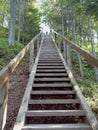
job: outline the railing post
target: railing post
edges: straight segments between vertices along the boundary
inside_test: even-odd
[[[70,45],[68,45],[66,46],[67,54],[67,58],[66,56],[67,64],[70,70],[72,69],[71,58],[71,53],[70,48],[71,50]]]
[[[37,39],[37,53],[39,50],[39,36]]]
[[[30,59],[29,68],[29,72],[31,72],[33,66],[34,60],[34,44],[33,42],[30,46]]]
[[[61,52],[61,43],[59,35],[58,37],[58,47]]]
[[[4,129],[6,122],[7,112],[8,98],[8,93],[9,83],[9,79],[7,79],[5,83],[4,83],[2,87],[0,85],[0,130],[4,130]]]
[[[65,61],[66,62],[67,53],[66,50],[67,52],[65,41],[63,42],[64,52],[63,53]]]

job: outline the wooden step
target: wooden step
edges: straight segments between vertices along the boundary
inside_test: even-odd
[[[60,90],[51,90],[49,91],[31,91],[31,94],[35,95],[39,95],[37,94],[42,95],[59,95],[60,94],[65,95],[68,94],[66,95],[71,94],[75,94],[75,91],[71,90],[65,90],[67,91],[62,90],[64,91]]]
[[[62,61],[40,61],[37,63],[62,63]]]
[[[61,84],[33,84],[33,87],[72,87],[72,84],[70,83],[63,84],[65,83]]]
[[[54,68],[59,69],[65,69],[65,67],[63,66],[56,66],[58,67],[52,66],[38,66],[37,69],[56,69]]]
[[[39,58],[39,61],[61,61],[61,59],[59,58],[55,58],[57,59],[53,58],[48,58],[50,59],[44,58]]]
[[[38,66],[64,66],[63,63],[38,63]]]
[[[85,114],[85,111],[81,110],[40,110],[34,111],[36,110],[32,111],[27,111],[26,113],[26,117],[32,117],[37,116],[35,117],[39,116],[37,117],[49,116],[47,117],[51,116],[53,117],[54,116],[85,116],[86,112]]]
[[[52,73],[37,73],[36,72],[35,77],[65,77],[69,75],[66,73],[54,73],[56,74]]]
[[[23,127],[22,130],[91,130],[90,126],[86,124],[81,124],[83,123],[79,124],[81,123],[77,124],[40,124],[32,125],[28,125]]]
[[[66,74],[66,70],[64,69],[48,69],[46,70],[43,69],[35,71],[38,73],[39,72],[45,73],[44,72],[48,73],[46,72],[53,72],[51,73],[55,72],[59,72],[60,73],[65,72]]]
[[[41,100],[31,100],[30,99],[29,104],[79,104],[81,102],[77,99],[50,99],[52,100],[48,99],[44,100],[45,99]]]
[[[34,82],[60,82],[58,81],[63,82],[70,81],[70,79],[68,78],[36,78],[35,77]]]

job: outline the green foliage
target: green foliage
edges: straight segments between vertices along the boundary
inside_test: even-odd
[[[87,61],[82,57],[81,56],[82,60],[82,64],[83,68],[84,78],[81,78],[79,72],[79,68],[77,60],[76,53],[73,49],[72,51],[72,55],[73,59],[72,57],[73,62],[72,60],[73,66],[73,72],[76,78],[82,92],[90,106],[95,113],[98,114],[98,83],[96,83],[95,78],[95,76],[93,66],[92,67],[89,63],[88,65]],[[84,43],[83,48],[85,48],[88,52],[91,51],[89,45],[90,47],[89,42],[86,46],[86,48]],[[97,46],[96,44],[95,46]],[[98,47],[97,48],[98,50]]]
[[[23,44],[16,41],[15,42],[15,47],[9,47],[9,45],[7,41],[8,40],[4,38],[0,38],[0,70],[8,63],[9,63],[11,59],[12,59],[17,55],[15,54],[19,54],[17,53],[25,46]]]

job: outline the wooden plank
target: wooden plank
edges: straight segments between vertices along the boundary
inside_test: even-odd
[[[26,113],[26,117],[34,117],[34,116],[38,117],[42,117],[45,116],[43,117],[50,116],[85,116],[85,111],[81,110],[39,110],[35,111],[36,110],[32,111],[27,111]]]
[[[42,73],[47,72],[45,73],[49,72],[53,72],[51,73],[56,72],[61,72],[59,73],[65,72],[66,74],[66,70],[64,69],[56,69],[52,70],[54,69],[49,69],[45,70],[41,69],[42,70],[38,70],[36,71],[37,73],[42,72]]]
[[[31,100],[30,99],[29,104],[79,104],[81,102],[77,99],[44,99],[42,100]]]
[[[62,95],[75,94],[75,92],[71,90],[65,90],[67,91],[61,90],[51,90],[49,91],[32,91],[31,94],[36,95],[40,94],[41,95],[56,95],[61,94],[59,95],[63,94]]]
[[[9,70],[7,66],[3,68],[0,72],[0,89],[2,87],[9,78]]]
[[[28,125],[23,127],[22,130],[91,130],[90,126],[86,124],[37,124],[35,125]]]
[[[59,69],[65,69],[65,67],[63,66],[56,66],[58,67],[52,66],[38,66],[37,69],[56,69],[54,68]]]
[[[69,75],[66,73],[37,73],[36,72],[35,77],[65,77]]]
[[[0,130],[4,130],[4,129],[6,122],[7,112],[8,98],[8,92],[9,84],[9,80],[8,80],[3,84],[5,85],[0,88]]]
[[[48,64],[50,63],[39,63],[38,66],[63,66],[63,64],[61,63],[57,64],[57,63]]]
[[[62,61],[39,61],[39,63],[62,63]]]
[[[48,58],[50,59],[44,58],[39,58],[39,61],[51,61],[49,60],[54,61],[60,61],[62,59],[59,58],[55,58],[57,59],[53,58]]]
[[[85,50],[74,43],[68,40],[63,36],[55,32],[55,33],[63,38],[64,41],[65,39],[65,43],[66,43],[76,50],[78,52],[90,63],[97,67],[98,67],[98,58],[95,57],[91,54],[86,51]]]
[[[73,87],[71,83],[65,83],[67,84],[62,83],[60,84],[54,83],[56,84],[52,84],[48,83],[50,84],[33,84],[33,87]]]
[[[52,82],[50,81],[55,82],[63,81],[61,82],[70,81],[70,79],[65,77],[66,78],[36,78],[35,77],[34,82],[45,82],[43,81],[47,82],[49,81]]]
[[[40,48],[36,58],[35,63],[31,72],[27,86],[25,93],[23,98],[22,103],[20,107],[18,115],[14,126],[13,130],[21,130],[24,125],[25,121],[25,114],[27,110],[28,106],[28,102],[30,98],[30,92],[31,92],[34,79],[34,78],[36,71],[37,66],[40,53],[41,49],[41,46]],[[43,38],[42,41],[43,43]],[[41,45],[42,47],[42,42]]]

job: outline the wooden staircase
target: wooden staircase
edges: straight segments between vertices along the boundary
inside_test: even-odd
[[[65,65],[63,61],[60,53],[57,48],[57,47],[52,40],[53,39],[49,36],[45,36],[44,42],[42,42],[38,58],[36,62],[35,72],[34,73],[32,89],[30,92],[29,101],[28,99],[27,109],[25,113],[25,116],[21,130],[91,130],[94,128],[90,125],[93,123],[89,119],[89,115],[92,114],[87,112],[85,108],[83,102],[84,104],[84,97],[82,102],[81,103],[82,98],[81,95],[80,90],[76,90],[70,76],[69,77],[68,70],[66,70]],[[23,114],[20,114],[22,110],[23,104],[22,104],[20,110],[17,120],[15,125],[14,130],[20,130],[20,127],[16,127],[19,126],[21,121],[21,117],[19,121],[19,117]],[[23,97],[25,98],[23,102],[25,102],[26,98],[27,97]],[[79,96],[80,93],[80,98]],[[88,105],[87,108],[88,110]]]

